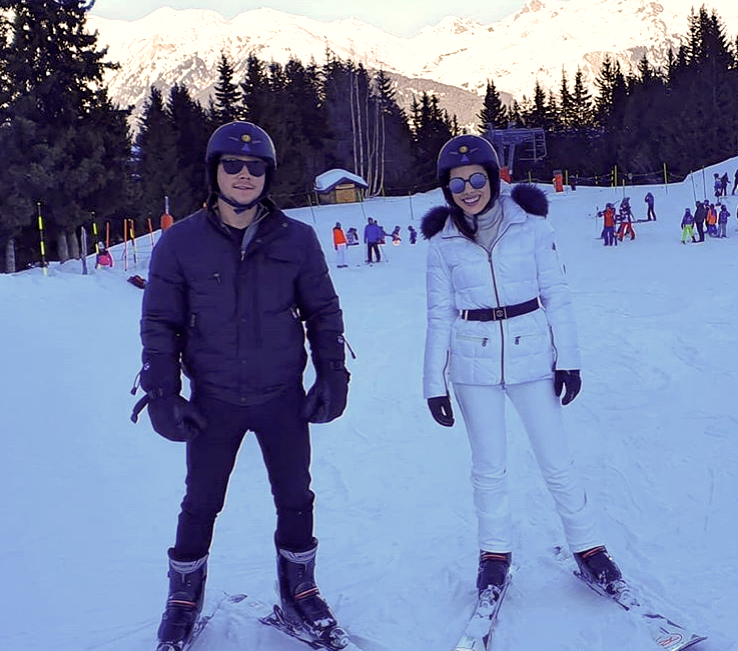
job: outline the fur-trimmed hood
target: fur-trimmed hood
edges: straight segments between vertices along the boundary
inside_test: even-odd
[[[517,184],[512,189],[510,197],[527,213],[545,218],[548,212],[548,201],[544,192],[534,185],[528,184]],[[448,205],[432,207],[422,218],[420,229],[424,238],[429,239],[442,230],[447,220],[452,214],[452,210]]]

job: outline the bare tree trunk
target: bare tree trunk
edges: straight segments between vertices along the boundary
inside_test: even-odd
[[[359,175],[363,178],[366,173],[364,150],[365,136],[364,129],[362,126],[362,104],[360,94],[359,74],[357,72],[355,80],[356,103],[357,111],[357,120],[359,140],[359,156],[360,170]]]
[[[15,273],[16,269],[16,262],[15,253],[14,238],[10,237],[7,241],[5,255],[5,265],[7,273]]]
[[[59,263],[63,263],[69,260],[69,253],[67,237],[66,232],[62,231],[59,235],[57,239]]]
[[[357,154],[357,132],[354,97],[354,75],[352,69],[349,72],[350,94],[350,107],[352,126],[352,141],[354,168],[353,172],[359,174]]]
[[[373,110],[373,121],[367,120],[371,126],[371,132],[368,137],[369,149],[368,157],[369,161],[369,171],[367,180],[369,184],[369,192],[371,196],[376,196],[378,178],[377,169],[378,130],[378,102],[374,101],[372,106]]]
[[[380,181],[378,191],[380,195],[384,193],[385,163],[386,135],[385,113],[382,106],[380,113],[380,142],[378,155],[379,167],[379,175]]]
[[[68,234],[69,247],[69,251],[71,259],[80,259],[80,252],[79,241],[74,228]]]

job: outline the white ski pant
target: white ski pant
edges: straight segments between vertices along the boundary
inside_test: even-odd
[[[472,385],[454,384],[454,390],[468,433],[472,455],[472,468],[471,479],[479,525],[478,536],[480,550],[496,552],[512,552],[512,519],[507,484],[507,440],[505,413],[505,394],[509,397],[523,423],[542,474],[562,521],[567,542],[572,552],[579,552],[603,543],[597,537],[595,516],[572,460],[568,449],[559,400],[554,393],[552,379],[506,386],[496,385]]]
[[[337,265],[340,266],[346,266],[346,253],[347,245],[344,243],[337,245],[336,251]]]

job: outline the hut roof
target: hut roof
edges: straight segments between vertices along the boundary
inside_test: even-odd
[[[329,192],[342,183],[351,183],[367,189],[368,183],[362,177],[342,169],[331,169],[319,175],[315,179],[315,190],[320,193],[325,193]]]

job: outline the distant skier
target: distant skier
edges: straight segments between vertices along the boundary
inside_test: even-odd
[[[705,242],[704,231],[704,225],[708,210],[709,203],[706,199],[704,202],[697,201],[694,216],[694,222],[699,237],[698,242]]]
[[[96,268],[105,267],[113,267],[114,263],[113,256],[101,240],[98,244],[98,252],[96,256]]]
[[[416,244],[417,240],[417,230],[411,225],[410,224],[407,228],[409,232],[409,243],[412,245]]]
[[[738,190],[738,170],[737,168],[734,174],[734,184],[732,189],[731,196],[735,194],[736,190],[737,188]]]
[[[633,219],[628,197],[625,197],[621,202],[618,218],[620,222],[620,227],[618,231],[618,240],[623,241],[624,237],[629,234],[632,241],[637,237],[632,223]]]
[[[347,239],[339,221],[336,223],[332,231],[334,248],[337,256],[337,268],[344,268],[348,267],[345,258],[347,246]]]
[[[710,204],[708,208],[707,214],[705,220],[707,228],[707,232],[708,236],[713,237],[717,236],[717,224],[718,220],[717,211],[714,204]]]
[[[718,229],[717,238],[727,238],[727,225],[730,215],[728,210],[725,204],[722,204],[718,216]]]
[[[359,244],[359,239],[357,229],[354,227],[350,227],[346,233],[347,242],[347,246],[355,246]]]
[[[689,238],[693,243],[696,241],[693,232],[694,218],[689,208],[687,208],[681,222],[682,234],[682,239],[681,237],[682,244],[686,244]]]
[[[382,231],[373,218],[369,216],[368,222],[364,229],[364,242],[367,248],[367,258],[366,262],[371,264],[376,256],[376,262],[381,262],[381,254],[379,248],[382,235]]]
[[[603,231],[602,236],[604,240],[604,246],[610,246],[617,245],[615,234],[615,217],[616,213],[614,205],[611,203],[607,203],[602,215],[603,215]]]
[[[588,497],[572,462],[560,408],[575,399],[581,387],[580,362],[571,296],[551,225],[545,218],[549,206],[543,191],[525,183],[500,196],[499,161],[489,141],[476,135],[459,135],[444,143],[437,160],[437,174],[446,204],[432,208],[422,219],[421,232],[429,242],[427,264],[427,325],[423,382],[423,393],[434,421],[448,428],[455,424],[448,383],[450,379],[463,418],[472,450],[472,480],[478,523],[479,565],[477,577],[478,593],[496,599],[506,584],[514,540],[507,477],[505,402],[509,398],[520,416],[564,526],[567,542],[582,572],[607,590],[621,581],[621,574],[598,536],[594,501]]]
[[[727,188],[729,184],[729,178],[727,172],[725,172],[722,176],[720,180],[721,180],[721,195],[723,196],[727,196]]]
[[[654,198],[653,194],[649,191],[645,196],[644,200],[647,205],[647,221],[656,220],[656,215],[654,209]]]

